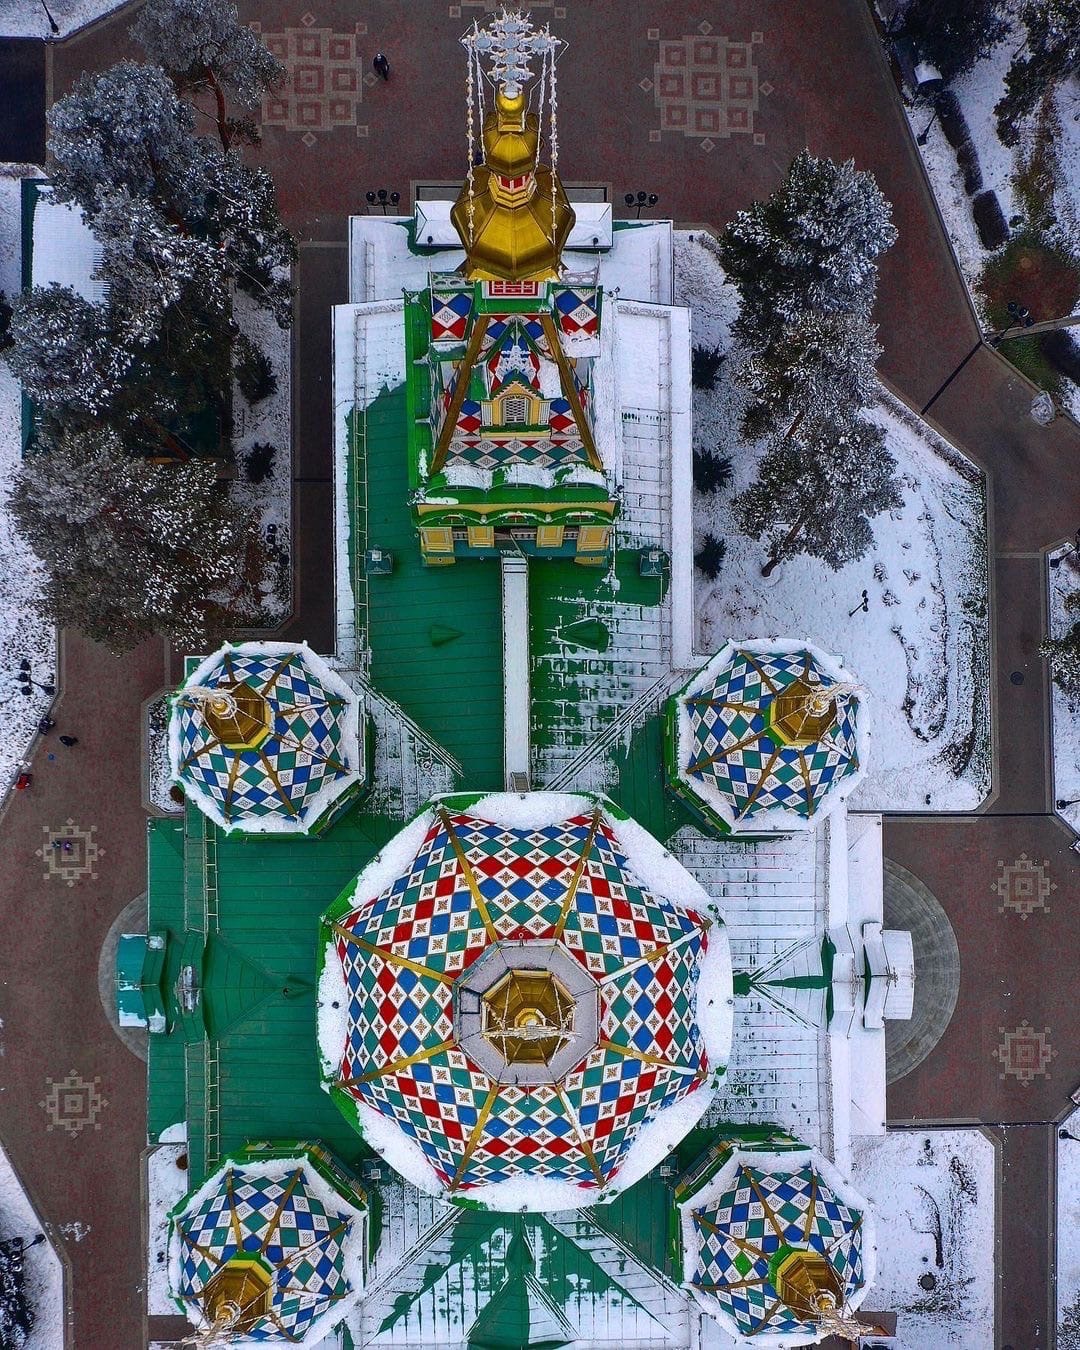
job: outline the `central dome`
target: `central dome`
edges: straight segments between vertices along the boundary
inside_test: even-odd
[[[346,1116],[405,1178],[428,1191],[468,1195],[494,1209],[564,1209],[608,1199],[650,1170],[696,1122],[708,1105],[731,1044],[731,972],[726,935],[702,888],[653,838],[600,797],[541,794],[438,798],[384,850],[323,918],[320,987],[320,1045],[325,1086]]]

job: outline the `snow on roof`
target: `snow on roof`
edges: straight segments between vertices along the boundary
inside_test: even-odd
[[[780,1249],[812,1251],[826,1259],[838,1279],[845,1310],[858,1309],[873,1283],[876,1261],[874,1217],[868,1203],[826,1158],[815,1150],[773,1153],[737,1147],[716,1174],[679,1206],[685,1280],[702,1308],[734,1336],[739,1345],[783,1348],[811,1344],[822,1339],[822,1331],[783,1299],[776,1281],[775,1258]]]
[[[351,687],[304,643],[252,642],[226,645],[203,660],[186,679],[174,699],[168,731],[170,765],[174,777],[199,808],[221,828],[260,832],[303,832],[314,826],[333,803],[365,777],[359,725],[359,699]],[[216,714],[210,699],[215,692],[233,711]]]
[[[809,642],[784,639],[729,641],[687,685],[675,700],[674,729],[677,740],[678,784],[698,798],[733,832],[784,832],[812,828],[852,792],[864,773],[869,739],[863,693],[855,680],[831,657]]]
[[[730,967],[722,923],[703,930],[699,914],[709,898],[680,864],[642,828],[600,798],[536,794],[455,795],[436,802],[392,841],[327,917],[333,926],[320,985],[320,1053],[330,1089],[367,1138],[409,1180],[426,1190],[467,1190],[469,1198],[496,1209],[566,1209],[609,1198],[651,1170],[697,1121],[708,1105],[731,1043]],[[574,1034],[585,1019],[586,985],[605,987],[584,1059],[553,1077],[521,1080],[522,1068],[482,1069],[460,1050],[458,984],[498,951],[527,956],[532,948],[545,953],[546,967],[578,1000]],[[622,1089],[617,1102],[591,1091],[616,1062]],[[349,1003],[348,1023],[324,1006]],[[641,1009],[658,999],[659,1021]],[[330,972],[340,963],[345,981]]]
[[[459,248],[416,248],[412,241],[413,217],[366,216],[349,217],[349,304],[400,299],[403,290],[416,291],[426,288],[429,272],[453,273],[464,261],[464,251]],[[618,222],[613,230],[611,249],[601,254],[565,249],[563,255],[564,271],[569,275],[592,275],[610,296],[616,293],[624,298],[670,306],[673,292],[672,225],[670,221]],[[427,200],[422,206],[428,211],[440,209],[442,204]]]
[[[34,210],[32,241],[32,283],[36,286],[45,286],[54,283],[70,288],[90,302],[97,303],[105,299],[105,285],[93,274],[101,259],[101,249],[76,205],[52,201],[50,187],[44,184],[39,190]]]
[[[248,1335],[234,1341],[238,1346],[255,1346],[279,1339],[314,1344],[349,1311],[363,1291],[368,1234],[365,1213],[313,1166],[306,1150],[300,1149],[288,1156],[229,1159],[173,1210],[169,1244],[169,1282],[176,1303],[196,1325],[207,1325],[200,1297],[213,1277],[232,1259],[257,1252],[273,1272],[269,1315],[259,1318]]]

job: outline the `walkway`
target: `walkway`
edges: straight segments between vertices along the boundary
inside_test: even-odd
[[[680,220],[722,226],[732,213],[773,188],[797,149],[846,158],[875,171],[893,203],[901,240],[885,259],[879,303],[885,377],[918,408],[975,343],[976,329],[866,10],[848,0],[798,7],[780,0],[731,0],[721,8],[680,0],[647,0],[630,11],[617,0],[572,0],[535,6],[572,44],[560,66],[560,169],[568,180],[606,184],[615,200],[640,188],[660,193],[660,210]],[[1040,429],[1027,415],[1031,391],[996,354],[983,350],[933,407],[936,424],[989,470],[992,485],[999,794],[981,818],[890,821],[885,849],[935,890],[956,925],[964,972],[957,1017],[933,1055],[890,1094],[894,1117],[1047,1122],[1065,1111],[1080,1034],[1078,1003],[1067,996],[1065,912],[1077,888],[1077,857],[1048,815],[1046,676],[1035,649],[1043,628],[1041,550],[1074,532],[1080,491],[1080,434],[1070,422]],[[138,1344],[138,1197],[134,1188],[143,1094],[141,1066],[105,1028],[94,987],[98,946],[113,915],[142,888],[143,826],[136,795],[138,701],[163,680],[160,654],[148,649],[122,664],[68,639],[61,712],[81,737],[79,770],[35,758],[35,788],[0,820],[0,846],[13,863],[0,883],[3,912],[18,914],[0,970],[6,1049],[0,1072],[0,1130],[52,1224],[91,1223],[91,1235],[66,1241],[75,1270],[76,1345]],[[288,631],[323,645],[329,632],[329,304],[345,298],[344,223],[369,188],[397,189],[406,200],[414,183],[458,179],[464,162],[464,63],[454,40],[484,5],[394,0],[242,0],[242,12],[308,71],[309,97],[273,111],[263,148],[302,246],[296,335],[297,615]],[[1006,1143],[1002,1343],[1026,1350],[1047,1345],[1046,1184],[1051,1157],[1046,1124],[1009,1128]],[[34,853],[47,827],[68,818],[99,830],[99,875],[60,891]],[[79,73],[127,55],[127,16],[120,15],[49,49],[48,87],[61,94]],[[62,1079],[72,1070],[108,1099],[93,1128],[45,1131],[45,1078]],[[998,913],[997,868],[1024,855],[1050,867],[1050,910]],[[1056,1053],[1027,1083],[991,1054],[1025,1019]],[[358,81],[377,47],[387,51],[393,71],[389,84]],[[722,70],[729,79],[722,128],[704,99]]]

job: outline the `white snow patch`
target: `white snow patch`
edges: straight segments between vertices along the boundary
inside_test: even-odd
[[[1076,1350],[1080,1343],[1080,1146],[1074,1140],[1080,1133],[1080,1110],[1076,1110],[1063,1122],[1063,1126],[1074,1138],[1059,1138],[1057,1148],[1056,1187],[1056,1242],[1057,1344],[1061,1350]]]
[[[1051,681],[1051,712],[1054,796],[1056,801],[1068,801],[1070,805],[1057,809],[1057,813],[1080,835],[1080,695],[1066,692],[1056,681]],[[1080,619],[1080,610],[1067,611],[1065,607],[1066,596],[1080,592],[1080,559],[1072,547],[1057,550],[1051,557],[1060,560],[1057,567],[1048,567],[1049,611],[1049,629],[1051,637],[1062,638]],[[1050,663],[1047,674],[1052,675],[1053,667]]]
[[[695,443],[706,450],[732,454],[733,484],[721,493],[695,495],[696,527],[727,541],[727,555],[716,583],[697,575],[698,650],[709,656],[732,637],[806,636],[855,671],[873,701],[875,751],[865,778],[848,799],[851,810],[974,810],[990,791],[988,605],[984,479],[976,467],[883,388],[871,416],[885,428],[887,446],[895,457],[905,505],[873,519],[874,546],[867,556],[836,571],[805,555],[783,562],[768,579],[760,576],[765,546],[740,534],[731,518],[730,499],[753,479],[763,446],[741,441],[736,433],[742,397],[725,363],[714,390],[695,390]],[[679,259],[687,261],[688,289],[684,295],[682,261],[677,272],[677,300],[691,302],[695,335],[704,330],[728,339],[732,312],[730,297],[718,282],[719,266],[706,247],[677,235]],[[866,590],[868,609],[863,613],[859,601]]]
[[[171,1210],[180,1203],[189,1186],[190,1178],[187,1168],[187,1142],[165,1142],[146,1157],[148,1208],[147,1241],[147,1312],[151,1315],[176,1315],[177,1307],[169,1292],[168,1249]]]
[[[318,982],[317,1003],[318,1012],[317,1033],[322,1071],[326,1078],[334,1077],[340,1067],[349,1031],[349,998],[344,973],[334,940],[326,944],[323,968]]]
[[[48,7],[59,29],[57,34],[52,34],[41,0],[6,0],[0,10],[0,37],[26,37],[37,38],[64,37],[121,7],[128,0],[49,0]]]
[[[5,728],[0,744],[0,800],[6,795],[26,758],[38,724],[53,699],[34,686],[30,697],[21,696],[16,676],[20,659],[30,660],[34,684],[48,684],[56,672],[56,632],[38,616],[34,605],[44,585],[43,568],[15,528],[6,507],[22,454],[22,404],[20,387],[5,362],[0,358],[0,720]],[[0,290],[11,298],[21,289],[21,177],[28,172],[38,173],[29,166],[0,164]]]
[[[24,1344],[24,1350],[54,1350],[64,1343],[64,1310],[63,1273],[60,1259],[50,1242],[46,1241],[24,1251],[24,1290],[34,1315],[34,1324]],[[28,1245],[44,1228],[4,1150],[0,1145],[0,1241],[20,1236]]]
[[[897,1350],[984,1350],[995,1343],[995,1240],[996,1162],[994,1144],[978,1129],[922,1130],[893,1130],[880,1137],[856,1137],[853,1141],[853,1180],[873,1205],[877,1220],[878,1268],[872,1306],[898,1311]],[[935,1282],[931,1289],[920,1288],[919,1280],[930,1276]]]

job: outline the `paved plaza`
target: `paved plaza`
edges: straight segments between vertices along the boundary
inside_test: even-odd
[[[1056,1128],[1080,1083],[1080,1006],[1067,965],[1080,865],[1071,834],[1052,813],[1047,672],[1036,648],[1045,631],[1044,552],[1074,534],[1080,491],[1080,427],[1064,416],[1043,429],[1028,416],[1032,388],[995,352],[984,346],[934,405],[932,422],[986,471],[990,485],[991,628],[994,680],[994,795],[978,816],[886,818],[884,853],[923,883],[946,910],[960,949],[960,991],[952,1022],[929,1056],[889,1088],[889,1123],[984,1122],[1002,1143],[999,1345],[1027,1350],[1050,1345],[1054,1318],[1050,1262]],[[883,259],[878,308],[884,380],[912,407],[921,408],[978,340],[978,329],[909,133],[869,6],[840,0],[799,7],[788,0],[533,1],[570,45],[559,67],[560,172],[566,182],[601,186],[620,214],[625,191],[658,192],[657,212],[681,224],[721,229],[734,212],[770,192],[802,147],[873,171],[892,204],[900,241]],[[145,1064],[110,1030],[99,993],[99,954],[116,917],[145,890],[145,813],[141,804],[140,706],[181,672],[157,641],[119,660],[69,631],[61,637],[57,726],[80,737],[71,750],[42,739],[34,750],[32,790],[15,795],[0,815],[1,893],[9,937],[0,953],[0,1136],[68,1264],[72,1346],[135,1347],[179,1333],[180,1319],[144,1320],[141,1155],[145,1140]],[[262,109],[263,160],[275,175],[286,220],[301,242],[294,341],[295,610],[282,635],[332,647],[330,306],[347,300],[345,222],[378,187],[402,193],[453,179],[465,161],[464,68],[455,39],[490,7],[477,0],[241,0],[240,11],[291,71],[290,88]],[[46,50],[46,98],[62,97],[79,75],[130,54],[131,6]],[[376,49],[392,64],[388,83],[370,73]]]

